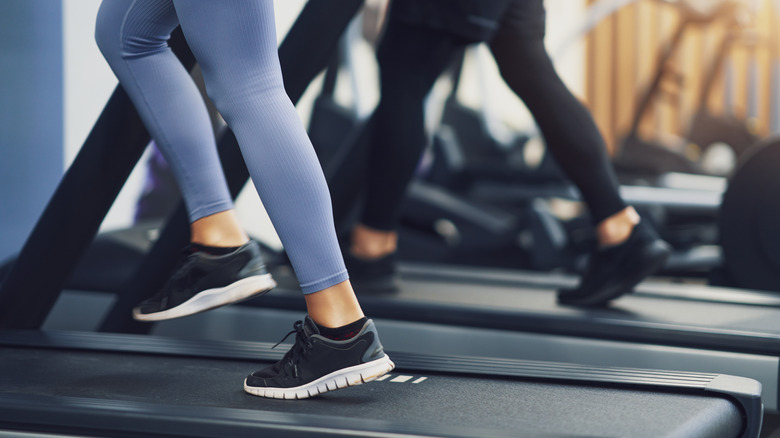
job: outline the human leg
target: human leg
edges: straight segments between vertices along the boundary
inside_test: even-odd
[[[268,2],[230,2],[217,5],[204,1],[174,2],[186,39],[202,68],[208,93],[235,134],[255,185],[295,269],[305,293],[312,293],[344,281],[347,277],[334,236],[329,197],[322,172],[310,142],[292,104],[284,91],[277,52],[273,11]],[[231,23],[211,30],[215,23]]]
[[[588,110],[581,104],[559,77],[546,51],[544,44],[544,11],[541,0],[514,1],[502,22],[502,26],[489,44],[504,81],[522,100],[532,114],[545,140],[547,148],[566,175],[579,189],[590,211],[594,223],[599,223],[627,207],[618,193],[618,183],[602,137]]]
[[[361,223],[371,229],[381,231],[392,231],[396,228],[406,190],[413,176],[421,155],[427,143],[427,138],[424,127],[424,101],[436,80],[465,46],[465,42],[445,33],[426,27],[406,24],[393,18],[393,9],[377,53],[381,84],[381,98],[372,120],[371,150],[366,175],[366,188],[365,204],[361,217]]]
[[[272,367],[249,375],[245,383],[245,390],[255,395],[282,398],[304,398],[323,391],[371,380],[393,368],[392,362],[382,351],[373,323],[365,318],[349,282],[336,238],[327,186],[312,146],[283,86],[277,53],[272,1],[249,2],[234,0],[216,3],[206,0],[174,1],[182,29],[192,50],[202,67],[208,93],[235,134],[256,187],[296,272],[306,299],[309,316],[295,327],[296,343],[283,360]],[[348,340],[327,337],[333,328],[338,333],[350,331],[354,326],[360,326]],[[215,29],[214,23],[224,24]]]
[[[581,305],[601,305],[630,291],[641,280],[663,266],[669,253],[667,246],[647,223],[640,225],[640,217],[632,207],[626,205],[620,196],[616,177],[601,136],[589,112],[574,96],[559,77],[544,47],[544,10],[542,1],[514,0],[508,9],[498,32],[491,42],[490,47],[505,82],[524,102],[534,117],[545,139],[548,150],[554,157],[566,175],[578,188],[591,214],[599,245],[590,258],[589,266],[578,289],[560,292],[559,299],[563,303]]]
[[[269,290],[276,285],[263,266],[258,245],[248,239],[236,220],[231,199],[216,151],[216,146],[206,106],[192,79],[166,43],[179,23],[171,0],[113,0],[102,3],[98,15],[95,37],[101,51],[127,93],[172,169],[187,207],[191,223],[191,246],[186,249],[178,263],[174,274],[154,296],[134,309],[134,316],[138,319],[150,321],[184,316],[253,296]]]
[[[167,44],[170,34],[179,24],[171,1],[145,0],[117,0],[102,2],[98,15],[95,36],[99,48],[138,111],[144,123],[174,172],[192,221],[233,207],[220,166],[208,112],[194,82]]]
[[[198,219],[191,224],[191,241],[200,245],[218,247],[237,247],[247,243],[249,239],[240,224],[234,209],[230,209]]]
[[[349,247],[345,255],[352,279],[360,289],[379,291],[394,291],[395,254],[397,246],[397,226],[405,194],[427,142],[424,126],[424,101],[436,80],[467,43],[458,38],[423,26],[410,25],[394,19],[392,8],[377,54],[379,63],[381,84],[381,99],[369,125],[371,129],[365,175],[365,187],[363,207],[359,220],[352,228]]]

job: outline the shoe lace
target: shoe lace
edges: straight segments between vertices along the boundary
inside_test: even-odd
[[[295,342],[291,348],[285,355],[279,363],[280,368],[279,373],[297,378],[299,374],[298,369],[298,364],[312,346],[311,342],[306,336],[302,321],[295,321],[293,330],[289,332],[278,342],[271,348],[275,348],[286,340],[291,334],[296,333]]]

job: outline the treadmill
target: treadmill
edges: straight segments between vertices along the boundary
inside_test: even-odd
[[[759,437],[762,417],[759,383],[751,379],[724,375],[592,367],[557,363],[398,353],[390,353],[398,368],[374,382],[300,401],[259,398],[245,393],[240,384],[246,375],[279,359],[283,353],[267,344],[230,341],[191,341],[152,336],[57,331],[1,330],[0,337],[0,435],[16,433],[55,433],[59,436],[143,437],[231,437],[270,436],[494,437],[626,436],[635,437]]]
[[[5,430],[105,436],[244,436],[262,431],[295,435],[434,436],[548,435],[709,436],[759,436],[762,406],[759,383],[754,379],[711,373],[688,373],[557,364],[552,361],[485,359],[467,355],[434,357],[389,350],[398,364],[397,372],[384,381],[326,395],[309,402],[286,402],[245,396],[238,385],[245,374],[277,360],[282,353],[253,344],[232,348],[224,340],[217,343],[125,334],[62,332],[41,329],[65,282],[97,232],[99,225],[150,138],[124,92],[118,87],[50,201],[10,271],[3,275],[0,287],[0,368],[0,427]],[[294,102],[326,63],[341,31],[363,1],[345,0],[337,10],[326,0],[310,0],[280,47],[280,59],[285,75],[285,86]],[[186,243],[186,214],[180,205],[129,283],[119,292],[117,302],[100,327],[101,331],[146,331],[125,323],[124,304],[136,302],[165,279],[178,250]],[[236,149],[235,138],[228,132],[219,137],[220,154],[231,191],[235,195],[249,177]],[[186,67],[194,65],[179,33],[169,42]],[[395,388],[400,397],[380,396],[383,386],[409,382],[409,394]],[[688,409],[668,397],[676,396],[694,397]],[[228,382],[218,381],[225,369],[232,370]],[[300,57],[303,48],[317,56]],[[620,398],[628,393],[641,395],[636,399]],[[319,400],[335,400],[330,408]],[[68,233],[62,233],[62,224],[68,224]]]
[[[376,320],[385,343],[394,349],[418,353],[475,355],[485,357],[577,363],[594,366],[610,366],[719,373],[750,377],[762,383],[764,404],[768,412],[777,413],[780,388],[780,299],[776,294],[702,286],[647,281],[638,286],[636,293],[622,297],[609,307],[588,309],[561,306],[556,303],[555,289],[576,285],[576,277],[496,269],[410,264],[402,264],[400,268],[400,293],[384,295],[359,295],[363,310]],[[262,297],[193,317],[158,324],[152,329],[155,334],[197,338],[246,339],[248,331],[263,341],[262,333],[274,333],[272,328],[306,312],[300,293],[283,273],[275,272],[275,278],[283,285]],[[209,332],[216,323],[222,328],[220,333]]]
[[[79,331],[90,318],[95,326],[115,298],[105,293],[92,293],[92,303],[72,290],[62,294],[40,330],[0,329],[0,435],[27,437],[31,434],[55,433],[59,436],[143,437],[245,437],[262,435],[315,436],[559,437],[564,436],[697,437],[760,437],[763,418],[762,387],[757,380],[725,374],[613,367],[465,355],[387,351],[398,367],[380,380],[301,401],[264,399],[246,394],[240,386],[245,376],[280,359],[288,346],[274,349],[271,343],[202,338],[203,332],[219,332],[228,338],[231,326],[245,333],[259,330],[248,321],[272,323],[278,331],[284,318],[301,312],[279,310],[275,300],[291,304],[302,301],[300,293],[290,287],[247,302],[242,306],[229,306],[181,319],[154,324],[153,335],[120,334]],[[438,338],[433,323],[415,334]],[[449,351],[457,340],[443,337],[437,342]],[[386,346],[397,342],[389,339],[383,325],[383,341]],[[377,305],[369,296],[360,300]]]
[[[776,294],[651,280],[639,285],[635,293],[623,297],[606,308],[585,309],[561,306],[556,303],[555,289],[574,286],[578,280],[572,276],[474,267],[425,265],[417,263],[400,265],[400,293],[376,295],[358,293],[363,309],[376,321],[388,349],[420,354],[459,355],[510,359],[562,362],[589,365],[716,373],[749,377],[762,383],[764,403],[769,413],[777,413],[780,388],[780,326],[776,325],[780,300]],[[288,267],[280,266],[271,270],[280,286],[264,296],[189,317],[152,324],[120,324],[112,314],[130,315],[130,307],[117,311],[122,296],[103,293],[111,288],[110,278],[89,280],[84,272],[73,286],[81,286],[87,291],[69,290],[62,294],[43,327],[47,329],[94,330],[145,333],[176,338],[273,342],[281,339],[289,326],[305,313],[305,303]],[[103,251],[90,255],[90,259],[103,261],[107,267],[120,265],[110,254],[119,252],[107,243],[108,236],[102,236]],[[119,232],[117,239],[130,239],[126,232]]]

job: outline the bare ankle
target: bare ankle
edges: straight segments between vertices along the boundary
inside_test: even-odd
[[[191,242],[207,246],[224,247],[232,247],[241,246],[250,240],[241,227],[233,210],[227,210],[198,219],[191,224]]]
[[[351,323],[365,316],[363,313],[349,281],[348,280],[323,290],[309,294],[304,295],[309,316],[318,324],[325,327],[340,327]]]
[[[641,218],[633,207],[630,206],[603,220],[597,225],[596,230],[599,246],[604,247],[612,246],[620,244],[624,242],[628,239],[636,225],[640,222]]]
[[[379,258],[395,252],[397,248],[397,233],[394,231],[386,231],[373,229],[361,224],[357,224],[352,230],[350,252],[354,255],[362,258],[371,259]]]

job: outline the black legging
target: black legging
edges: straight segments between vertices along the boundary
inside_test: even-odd
[[[579,189],[596,224],[627,207],[618,193],[618,184],[602,138],[589,112],[571,93],[558,76],[544,46],[544,11],[541,0],[511,0],[501,16],[500,27],[490,41],[490,48],[505,82],[524,102],[534,117],[545,139],[548,148],[566,175]],[[394,18],[392,8],[385,33],[377,53],[381,78],[381,99],[373,118],[364,207],[360,221],[370,228],[389,231],[396,229],[405,193],[427,141],[424,129],[423,103],[434,82],[469,41],[447,32],[429,27],[409,24]]]

